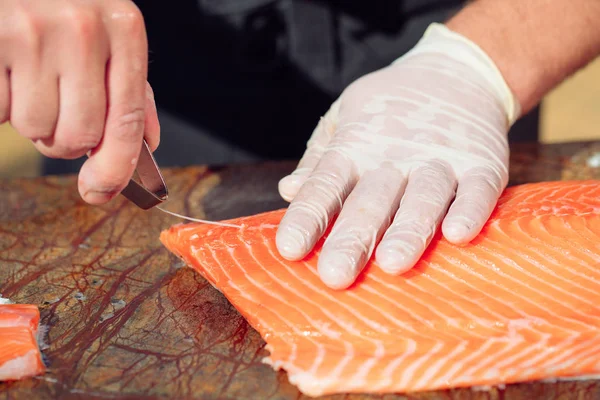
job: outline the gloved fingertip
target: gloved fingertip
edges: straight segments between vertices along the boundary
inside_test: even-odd
[[[355,281],[357,274],[355,266],[347,258],[342,256],[330,257],[322,254],[318,263],[318,272],[322,282],[330,288],[336,290],[340,290],[348,288]]]
[[[286,201],[291,202],[297,194],[307,178],[305,176],[295,175],[288,175],[280,180],[278,186],[278,190],[282,198]]]
[[[407,255],[406,253],[389,246],[379,246],[376,251],[375,256],[376,263],[385,273],[393,275],[399,275],[404,273],[411,269],[416,263],[415,257]]]
[[[286,259],[292,261],[296,261],[301,259],[309,252],[307,240],[301,232],[297,229],[292,227],[285,226],[279,228],[276,235],[276,246],[281,256]]]
[[[442,225],[442,233],[445,239],[450,243],[458,245],[465,244],[472,240],[476,234],[474,231],[473,227],[467,226],[466,224],[456,221],[449,220],[451,221],[445,221]]]

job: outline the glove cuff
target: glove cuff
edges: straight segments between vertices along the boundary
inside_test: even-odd
[[[501,102],[506,112],[509,127],[513,125],[520,116],[521,110],[520,105],[493,60],[476,44],[462,35],[448,29],[445,25],[438,23],[430,24],[422,37],[416,45],[404,55],[395,60],[392,65],[416,55],[424,53],[439,53],[451,58],[461,63],[466,64],[483,76],[486,81],[490,83],[490,87]]]

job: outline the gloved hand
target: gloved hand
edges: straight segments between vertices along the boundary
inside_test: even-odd
[[[479,47],[440,24],[432,24],[414,48],[389,66],[360,78],[347,88],[320,121],[307,144],[307,149],[296,170],[280,181],[279,190],[282,197],[291,203],[278,229],[276,240],[278,250],[285,259],[299,260],[308,254],[336,216],[336,221],[320,253],[318,269],[321,278],[330,288],[342,289],[352,284],[375,250],[375,259],[380,268],[391,274],[400,274],[412,268],[422,255],[443,220],[442,231],[446,239],[457,244],[469,242],[479,233],[507,184],[509,155],[507,132],[519,115],[519,105],[492,61]]]
[[[30,139],[41,153],[52,158],[73,159],[89,154],[79,174],[79,191],[84,200],[92,204],[105,203],[115,196],[126,186],[134,171],[144,137],[153,151],[159,144],[160,129],[152,91],[147,82],[147,38],[142,14],[131,0],[62,0],[58,1],[36,0],[1,0],[0,5],[0,124],[8,120],[18,133]]]

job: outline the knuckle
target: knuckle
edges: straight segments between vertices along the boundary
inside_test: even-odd
[[[495,171],[489,167],[481,167],[481,168],[469,170],[466,176],[461,178],[461,184],[469,188],[470,191],[499,193],[503,190],[505,177],[502,171]]]
[[[75,130],[71,130],[67,131],[60,131],[56,133],[56,136],[61,138],[60,142],[56,145],[61,149],[61,153],[66,157],[79,157],[83,155],[88,151],[98,146],[100,142],[102,134],[100,131],[86,130],[77,131]]]
[[[132,2],[119,2],[113,9],[111,16],[113,24],[119,28],[123,33],[135,35],[144,34],[145,26],[143,15],[137,6]]]
[[[11,124],[16,131],[21,135],[31,140],[40,140],[47,139],[53,136],[54,132],[54,126],[49,124],[34,123],[35,119],[24,118],[22,119],[15,119],[11,120]]]
[[[427,165],[423,167],[423,171],[431,176],[435,176],[438,174],[448,174],[448,172],[451,168],[450,164],[442,159],[434,158],[429,161]]]
[[[114,135],[120,140],[129,143],[133,143],[137,142],[143,133],[145,118],[145,110],[142,106],[121,114],[118,118],[116,118],[114,125]]]
[[[367,253],[371,243],[373,242],[373,238],[377,233],[377,228],[369,225],[343,224],[341,224],[340,230],[332,233],[329,240],[329,246],[333,247],[337,247],[340,245],[350,245],[350,248],[354,248],[354,252]],[[331,246],[332,244],[338,246]]]
[[[69,146],[65,147],[66,146],[53,145],[52,147],[48,147],[45,151],[44,154],[52,158],[68,159],[75,159],[80,157],[84,155],[85,151],[75,149]]]
[[[41,51],[41,36],[43,29],[43,21],[33,13],[22,9],[18,15],[15,32],[16,38],[23,47],[37,54]]]
[[[459,210],[463,216],[468,215],[473,215],[477,216],[481,215],[486,212],[489,208],[489,204],[484,202],[479,201],[474,198],[469,198],[461,201]]]
[[[410,211],[406,210],[397,216],[391,227],[392,231],[407,232],[411,232],[413,237],[420,238],[429,237],[436,226],[436,220],[433,216],[426,213],[422,213],[417,215]]]
[[[431,235],[434,228],[436,224],[434,218],[430,216],[423,216],[423,220],[415,221],[409,225],[412,230],[417,233],[419,237],[427,237]]]
[[[67,25],[71,30],[81,40],[88,40],[94,38],[100,27],[100,18],[94,11],[87,7],[75,6],[65,7],[62,12],[62,15]]]
[[[344,99],[347,98],[351,99],[357,96],[362,96],[363,91],[363,87],[365,84],[366,79],[367,81],[369,74],[362,76],[350,83],[344,90],[341,97]]]
[[[315,171],[310,178],[311,187],[316,191],[326,194],[343,192],[345,187],[345,183],[343,178],[338,172],[334,171],[325,171],[321,170],[319,171]]]

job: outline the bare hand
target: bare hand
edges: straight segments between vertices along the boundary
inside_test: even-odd
[[[154,151],[159,143],[160,130],[151,87],[147,82],[147,41],[143,17],[134,3],[128,0],[1,0],[0,6],[0,123],[7,121],[22,135],[30,139],[41,153],[52,158],[73,159],[89,154],[79,174],[79,191],[84,200],[92,204],[102,204],[116,196],[126,185],[134,172],[144,136]]]

